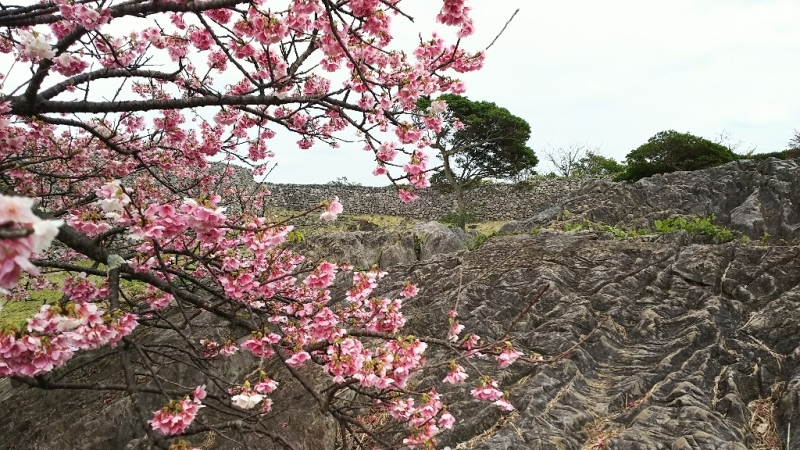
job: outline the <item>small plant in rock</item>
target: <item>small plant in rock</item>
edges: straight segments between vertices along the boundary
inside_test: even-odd
[[[497,231],[489,234],[482,234],[476,235],[473,239],[468,245],[468,249],[471,251],[475,250],[479,248],[486,242],[490,239],[498,235]]]
[[[452,226],[460,226],[460,224],[470,224],[479,223],[480,221],[479,217],[476,214],[469,212],[462,213],[454,212],[453,213],[449,213],[443,216],[439,220],[439,222]]]
[[[583,221],[579,222],[563,222],[562,229],[567,232],[576,232],[591,229],[592,224],[588,220],[584,219]]]
[[[667,233],[680,230],[685,230],[691,233],[702,234],[714,238],[723,243],[731,241],[735,238],[734,232],[723,227],[714,224],[716,217],[712,214],[710,217],[700,218],[702,217],[692,216],[687,218],[683,217],[677,217],[654,221],[654,227],[656,232],[663,233]]]
[[[414,249],[415,257],[418,261],[419,260],[421,259],[421,253],[422,245],[425,241],[426,236],[424,235],[414,235]]]

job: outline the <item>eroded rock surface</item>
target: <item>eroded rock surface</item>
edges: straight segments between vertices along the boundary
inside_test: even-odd
[[[474,449],[589,449],[601,439],[607,449],[749,449],[757,440],[770,438],[750,428],[752,402],[762,399],[776,406],[774,448],[781,449],[791,422],[792,442],[800,444],[800,409],[798,405],[800,366],[800,247],[765,247],[735,243],[720,245],[683,244],[675,238],[614,240],[602,233],[544,232],[538,235],[507,236],[493,239],[475,252],[441,257],[433,261],[409,267],[393,275],[397,282],[409,278],[425,287],[409,311],[412,332],[440,336],[446,328],[447,311],[457,304],[462,324],[489,339],[498,337],[544,283],[551,287],[511,334],[512,341],[528,354],[539,353],[550,359],[575,348],[552,364],[518,362],[502,376],[502,388],[510,390],[518,412],[504,416],[493,407],[456,401],[460,424],[446,441],[452,446],[469,441]],[[466,388],[446,392],[448,400],[469,398]]]
[[[298,249],[305,254],[318,258],[323,258],[334,261],[345,261],[362,268],[368,268],[376,264],[385,269],[396,265],[428,260],[439,254],[456,252],[467,249],[467,244],[473,237],[457,229],[452,229],[440,223],[431,221],[414,224],[410,229],[403,231],[349,232],[337,232],[325,233],[308,236],[305,242]]]
[[[413,233],[357,232],[314,237],[306,248],[365,267],[379,262],[391,271],[380,287],[386,292],[399,290],[407,280],[418,284],[422,292],[404,307],[410,333],[444,338],[449,310],[456,308],[467,330],[490,340],[501,336],[544,284],[550,289],[517,324],[508,338],[528,356],[498,376],[502,389],[509,391],[517,412],[501,413],[496,406],[470,400],[471,383],[439,388],[458,420],[454,430],[443,435],[440,443],[456,449],[570,449],[739,450],[769,448],[789,450],[800,444],[800,246],[762,246],[737,242],[718,245],[684,232],[621,240],[599,232],[567,233],[545,230],[538,234],[495,237],[473,252],[463,251],[464,235],[430,224]],[[535,220],[545,223],[567,208],[577,217],[610,224],[646,222],[676,214],[717,215],[718,221],[757,239],[763,232],[788,240],[800,238],[798,165],[792,161],[769,160],[762,163],[740,162],[707,171],[659,176],[628,185],[593,180],[562,205],[542,212]],[[126,395],[90,391],[47,391],[11,386],[7,379],[0,381],[0,449],[129,449],[150,448]],[[333,449],[335,429],[298,387],[286,382],[274,402],[291,406],[270,420],[274,428],[289,424],[299,449]],[[78,370],[79,376],[119,384],[119,366],[111,360]],[[440,383],[447,369],[443,367],[416,382],[420,386]],[[430,347],[428,359],[435,364],[448,361],[453,355]],[[233,362],[227,375],[235,378],[251,368],[247,361]],[[141,400],[150,411],[164,405],[161,398],[142,395]],[[493,374],[493,361],[472,360],[483,373]],[[225,441],[204,443],[203,449],[238,448]],[[197,381],[190,372],[177,377],[188,386]],[[533,354],[542,354],[543,362],[529,359]],[[262,441],[250,448],[272,448]]]
[[[606,180],[589,180],[562,202],[528,219],[509,223],[500,231],[509,232],[525,232],[536,226],[546,225],[566,209],[574,220],[585,219],[610,225],[651,226],[654,220],[677,215],[716,216],[716,223],[738,231],[751,238],[758,239],[766,233],[774,239],[794,240],[800,238],[800,168],[798,160],[781,160],[770,158],[764,161],[737,161],[706,170],[665,174],[642,179],[634,183],[617,183]]]

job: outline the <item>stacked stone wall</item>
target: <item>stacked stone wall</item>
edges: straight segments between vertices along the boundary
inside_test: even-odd
[[[323,200],[337,196],[343,204],[347,214],[360,215],[378,214],[399,216],[422,220],[433,220],[457,211],[456,197],[454,193],[432,188],[414,191],[420,198],[412,203],[404,203],[399,200],[396,187],[374,187],[338,184],[283,184],[265,183],[265,187],[271,192],[269,206],[295,211],[302,211],[317,206]],[[466,191],[465,195],[470,211],[483,220],[517,220],[526,219],[545,209],[559,204],[590,179],[561,179],[536,181],[517,184],[497,184],[481,186]],[[247,168],[233,166],[234,172],[230,178],[235,184],[256,184]],[[221,170],[224,166],[220,164],[212,164]]]
[[[456,197],[454,193],[431,188],[415,192],[420,198],[414,202],[404,204],[399,200],[396,188],[335,185],[266,184],[271,193],[270,205],[275,207],[292,210],[304,210],[319,204],[321,200],[338,196],[348,214],[374,214],[393,215],[425,220],[437,219],[457,210]],[[581,187],[582,181],[573,179],[536,182],[524,185],[497,184],[477,187],[466,192],[466,198],[472,212],[484,220],[504,220],[528,218],[540,211],[561,202],[571,193]]]

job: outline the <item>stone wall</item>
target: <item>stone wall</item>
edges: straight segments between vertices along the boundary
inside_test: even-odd
[[[345,214],[354,215],[377,214],[399,216],[421,220],[436,220],[447,214],[458,211],[455,193],[431,188],[413,191],[420,199],[410,203],[400,202],[395,186],[374,187],[338,184],[289,184],[259,183],[254,180],[251,171],[244,167],[219,163],[209,163],[211,171],[226,171],[224,184],[238,192],[251,193],[260,187],[269,190],[271,194],[266,206],[295,211],[304,211],[319,205],[321,201],[338,196],[344,207]],[[468,210],[482,220],[521,220],[529,218],[542,211],[565,201],[569,195],[584,186],[591,179],[561,179],[536,181],[517,184],[499,184],[480,186],[466,191],[465,196],[469,206]],[[238,209],[233,195],[223,201],[229,212]]]
[[[415,192],[421,198],[411,203],[402,203],[398,198],[396,189],[392,187],[378,187],[326,185],[266,184],[271,192],[271,206],[293,210],[304,210],[319,204],[321,200],[338,196],[343,205],[347,214],[374,214],[393,215],[425,220],[437,219],[446,214],[456,211],[456,198],[454,194],[431,188]],[[556,180],[536,182],[524,187],[513,185],[501,184],[478,187],[467,192],[466,197],[472,211],[482,220],[500,220],[528,218],[542,210],[559,203],[581,186],[582,180]]]

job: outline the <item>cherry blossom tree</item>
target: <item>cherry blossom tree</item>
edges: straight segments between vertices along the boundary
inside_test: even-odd
[[[295,134],[300,149],[353,141],[376,155],[376,173],[421,189],[429,185],[425,133],[410,118],[419,98],[466,90],[456,75],[480,69],[485,55],[463,49],[460,40],[474,29],[465,0],[444,0],[436,20],[457,30],[453,43],[433,34],[407,50],[393,46],[392,22],[409,18],[399,0],[194,0],[54,0],[0,9],[0,50],[5,60],[0,103],[0,285],[10,301],[25,300],[33,289],[61,290],[64,296],[19,325],[0,330],[0,374],[40,389],[85,389],[118,391],[129,394],[151,443],[159,449],[185,449],[211,430],[235,442],[243,432],[294,449],[281,431],[264,427],[261,421],[279,400],[281,387],[267,369],[288,370],[320,408],[339,423],[341,448],[434,448],[436,435],[455,421],[435,387],[412,389],[410,380],[427,368],[423,352],[432,344],[451,354],[445,383],[474,382],[473,396],[507,410],[514,408],[495,379],[469,376],[470,358],[489,355],[505,368],[522,355],[502,337],[487,342],[463,330],[454,307],[447,338],[415,337],[404,333],[403,301],[418,293],[412,284],[385,298],[372,295],[384,273],[376,269],[359,273],[344,263],[311,260],[290,250],[291,223],[265,217],[266,190],[244,188],[231,182],[233,169],[209,165],[209,158],[249,165],[255,174],[263,173],[272,154],[269,141],[278,133]],[[93,362],[116,357],[123,369],[118,380],[65,384],[73,355],[94,350]],[[223,360],[248,354],[257,369],[233,380],[222,374]],[[196,385],[184,385],[159,371],[165,365],[183,365],[202,376]],[[335,199],[322,199],[318,208],[305,212],[330,222],[347,207]],[[363,417],[378,411],[405,428],[380,428]],[[171,333],[181,344],[165,344],[141,338],[150,330]],[[140,401],[143,394],[160,395],[164,407],[148,411]],[[198,321],[212,317],[224,332],[204,335]],[[331,293],[338,273],[353,283],[340,297]],[[302,369],[311,365],[322,369],[326,381],[311,380]],[[402,202],[415,199],[411,189],[398,189]],[[47,274],[66,272],[64,283],[55,284]]]

